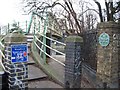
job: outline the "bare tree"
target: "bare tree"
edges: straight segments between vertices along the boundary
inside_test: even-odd
[[[85,30],[85,18],[84,20],[86,13],[86,12],[90,10],[89,8],[84,10],[82,7],[82,11],[79,13],[78,14],[73,5],[73,4],[72,0],[63,0],[63,2],[60,2],[60,0],[57,0],[53,2],[50,2],[50,0],[47,0],[47,2],[44,0],[45,1],[41,0],[23,0],[25,5],[25,7],[23,8],[27,9],[28,13],[29,13],[34,10],[35,11],[38,13],[44,12],[45,8],[46,9],[57,17],[58,13],[57,10],[58,12],[58,8],[55,12],[55,8],[58,7],[60,7],[61,13],[59,11],[59,15],[63,18],[60,18],[66,20],[66,23],[63,23],[62,21],[62,25],[63,24],[67,25],[64,27],[66,27],[66,31],[70,34],[76,33],[79,34]],[[87,3],[83,0],[80,2]],[[58,24],[59,24],[59,21],[61,20],[57,20]],[[79,4],[80,5],[76,7],[78,7],[81,5]],[[90,21],[91,19],[93,23],[93,21],[91,18]],[[83,7],[85,6],[80,6]],[[60,23],[61,24],[61,21]]]
[[[86,13],[86,21],[85,19],[86,23],[85,21],[86,25],[85,23],[86,27],[84,27],[88,30],[95,29],[95,25],[97,21],[97,17],[96,14],[93,14],[93,11],[88,11],[90,12]]]
[[[110,1],[105,0],[104,2],[105,2],[106,9],[105,10],[107,17],[107,21],[113,21],[120,20],[120,1],[115,1],[117,2],[114,1],[113,3],[113,0],[108,0]],[[102,11],[100,3],[96,0],[93,1],[98,5],[99,11],[99,15],[101,23],[102,22],[104,21],[102,14]],[[115,14],[119,15],[117,16],[119,17],[115,17]]]

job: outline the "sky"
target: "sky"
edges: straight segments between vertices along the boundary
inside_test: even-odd
[[[12,23],[14,21],[18,22],[19,21],[24,21],[28,19],[28,16],[24,15],[21,14],[23,14],[22,9],[22,7],[20,3],[21,0],[1,0],[0,3],[0,25],[4,25],[8,23]]]
[[[14,21],[19,22],[17,21],[22,22],[28,20],[29,20],[29,16],[25,15],[23,15],[22,7],[20,3],[21,0],[1,0],[0,3],[0,25],[5,25],[9,23],[12,23]],[[100,1],[102,4],[104,0],[100,0]],[[92,0],[88,0],[86,1],[90,1]]]

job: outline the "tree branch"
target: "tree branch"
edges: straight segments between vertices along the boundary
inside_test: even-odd
[[[76,16],[76,14],[74,10],[72,6],[71,5],[72,8],[70,8],[69,4],[71,3],[70,1],[68,5],[68,1],[67,3],[66,0],[64,0],[66,5],[67,5],[68,8],[75,21],[79,29],[80,33],[83,32],[81,30],[81,26],[80,26]]]
[[[110,2],[110,11],[111,9],[110,17],[110,21],[113,21],[113,16],[114,12],[113,7],[113,0]]]
[[[102,11],[100,3],[96,0],[93,1],[97,4],[99,10],[99,14],[100,20],[102,23],[103,21]]]
[[[106,11],[107,17],[107,21],[110,21],[109,9],[109,2],[108,4],[106,0],[105,1]]]

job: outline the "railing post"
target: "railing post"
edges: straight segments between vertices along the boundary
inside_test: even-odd
[[[8,85],[10,90],[12,89],[13,90],[21,90],[26,89],[28,88],[28,84],[27,80],[28,76],[28,69],[27,64],[28,54],[27,50],[28,52],[27,48],[28,50],[27,43],[27,38],[22,34],[18,31],[14,31],[13,33],[8,34],[4,41],[5,43],[5,57],[6,57],[3,62],[4,62],[4,65],[8,75],[8,82],[9,80]]]
[[[20,22],[18,22],[18,28],[20,26]]]
[[[82,37],[77,36],[73,35],[68,37],[67,36],[66,42],[66,46],[65,50],[66,54],[65,67],[65,88],[81,88],[81,80],[82,66],[82,56],[81,58],[82,54],[81,49],[83,42],[83,41]]]
[[[32,22],[34,17],[34,13],[32,13],[30,21],[27,29],[26,28],[26,33],[29,33],[30,31]]]
[[[36,25],[36,18],[34,16],[34,31],[33,29],[34,40],[33,38],[34,42],[36,41],[35,36],[36,31],[35,33]],[[34,43],[34,48],[33,46],[34,50],[36,50],[36,47]]]
[[[26,21],[26,33],[27,31],[27,19]]]
[[[47,38],[43,37],[43,42],[45,45],[43,45],[43,49],[44,51],[45,53],[46,52],[46,46],[45,47],[46,44],[46,39]],[[43,53],[44,64],[45,63],[46,65],[46,55],[47,54]],[[45,36],[47,35],[45,34],[44,34]]]
[[[39,33],[40,31],[40,20],[38,24],[39,28],[38,26]]]
[[[50,39],[46,39],[46,46],[47,44],[50,48],[51,44],[51,40]],[[51,55],[51,49],[47,47],[46,48],[46,53],[50,55]],[[47,37],[51,37],[51,33],[47,33],[46,35]],[[49,56],[46,57],[49,58]]]
[[[48,19],[47,12],[46,14],[46,20],[44,20],[44,30],[43,33],[45,37],[47,32]],[[43,43],[45,44],[43,49],[44,51],[45,52],[46,52],[46,45],[45,47],[46,43],[46,39],[47,38],[43,37]],[[44,61],[45,65],[47,60],[46,59],[46,54],[44,53],[43,57]]]
[[[10,27],[9,22],[8,24],[8,33],[10,29]]]
[[[2,34],[1,31],[2,30],[0,26],[0,36]]]

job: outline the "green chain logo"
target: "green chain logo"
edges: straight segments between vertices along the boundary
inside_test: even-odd
[[[108,46],[109,42],[110,42],[110,38],[108,34],[106,33],[102,33],[101,35],[100,33],[99,40],[99,44],[102,46]]]

